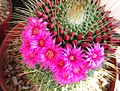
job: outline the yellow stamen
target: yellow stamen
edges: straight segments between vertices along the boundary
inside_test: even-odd
[[[51,60],[53,60],[55,56],[55,52],[53,50],[49,49],[46,53],[46,57]]]
[[[58,63],[59,66],[62,67],[63,67],[64,63],[61,59]]]
[[[94,53],[93,56],[93,58],[96,58],[97,56],[98,55]]]
[[[44,40],[40,39],[42,40],[39,40],[39,46],[44,46],[45,43]]]
[[[70,61],[75,61],[75,56],[74,55],[70,55],[69,58]]]
[[[37,35],[39,31],[37,30],[39,29],[34,29],[33,32],[34,35]]]

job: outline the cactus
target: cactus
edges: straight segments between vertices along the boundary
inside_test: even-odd
[[[66,48],[67,45],[71,45],[70,46],[69,50],[73,50],[70,48],[77,48],[81,47],[81,49],[86,51],[89,50],[89,51],[93,49],[95,50],[100,49],[102,55],[103,50],[104,48],[104,56],[107,55],[104,60],[110,60],[111,57],[114,57],[114,54],[110,54],[115,51],[115,47],[111,43],[111,41],[120,41],[118,40],[113,39],[115,33],[112,31],[117,27],[119,27],[114,23],[118,20],[113,19],[115,18],[108,15],[112,12],[108,11],[105,11],[105,6],[100,6],[99,0],[35,0],[37,1],[32,0],[26,1],[28,2],[23,1],[28,9],[17,9],[17,11],[25,14],[25,17],[23,14],[23,20],[27,22],[26,17],[34,16],[38,19],[42,19],[43,23],[47,21],[48,25],[46,26],[47,28],[47,33],[48,31],[51,35],[56,45],[58,45],[63,48]],[[55,82],[50,74],[52,73],[50,72],[49,72],[47,68],[44,69],[48,71],[45,71],[38,66],[34,69],[28,68],[26,66],[22,66],[25,71],[31,72],[32,69],[35,72],[28,74],[27,73],[28,78],[31,78],[33,83],[38,89],[38,91],[92,91],[100,91],[105,90],[103,85],[102,87],[103,82],[104,83],[107,76],[109,77],[107,80],[109,84],[110,79],[113,79],[113,75],[108,70],[111,65],[114,69],[114,66],[106,61],[102,66],[103,67],[96,70],[92,69],[87,73],[87,78],[76,83],[72,84],[61,85]],[[72,56],[72,61],[74,61],[74,56]],[[95,53],[94,57],[98,56]],[[54,56],[53,53],[49,53]],[[30,61],[33,58],[31,57]],[[89,53],[87,52],[87,54],[91,54]],[[100,45],[97,44],[99,43]],[[56,49],[57,51],[57,46]],[[93,82],[92,84],[90,83]],[[96,85],[94,84],[97,83]]]

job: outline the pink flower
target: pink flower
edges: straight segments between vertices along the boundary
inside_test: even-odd
[[[82,48],[77,48],[75,45],[74,48],[71,48],[68,44],[65,50],[64,48],[64,52],[65,60],[67,60],[67,62],[71,67],[76,66],[80,66],[84,63],[87,61],[83,58],[87,56],[82,52],[84,51],[80,49]]]
[[[64,61],[64,56],[61,54],[63,53],[61,53],[58,59],[54,61],[55,62],[51,65],[50,66],[50,70],[53,74],[57,74],[61,72],[61,70],[63,70],[66,66],[67,64],[65,59]]]
[[[38,52],[34,51],[32,51],[28,49],[29,50],[25,50],[27,51],[26,54],[22,54],[23,58],[23,62],[28,66],[32,68],[35,68],[36,64],[40,64]]]
[[[30,43],[31,45],[31,49],[37,50],[41,50],[42,48],[47,47],[53,45],[52,35],[51,37],[50,34],[50,33],[46,31],[40,31],[39,36],[38,36],[31,38],[31,42]]]
[[[86,64],[86,68],[85,66],[85,65],[87,62],[86,58],[85,60],[86,55],[82,52],[84,51],[80,49],[82,48],[77,48],[75,45],[74,48],[69,48],[71,47],[67,45],[66,51],[65,49],[64,52],[65,50],[64,57],[65,55],[65,60],[67,60],[67,65],[68,63],[69,67],[73,68],[71,70],[71,73],[70,74],[74,76],[71,78],[71,83],[78,82],[81,80],[85,79],[86,78],[86,74],[89,69],[86,69],[88,68]]]
[[[85,67],[84,69],[84,65],[82,66],[81,64],[81,67],[77,66],[73,66],[71,69],[70,65],[65,64],[67,65],[60,68],[59,66],[59,70],[58,68],[59,72],[56,71],[53,75],[53,79],[57,81],[57,83],[62,84],[60,85],[70,84],[81,81],[82,80],[86,78],[87,77],[86,74],[87,71]]]
[[[21,46],[19,51],[21,54],[23,58],[23,62],[28,66],[34,68],[35,68],[36,64],[39,64],[40,62],[39,58],[40,59],[39,53],[43,50],[41,48],[41,51],[35,50],[31,47],[30,41],[27,40],[23,42]]]
[[[22,44],[20,48],[19,52],[23,54],[22,55],[26,54],[30,48],[31,47],[30,42],[29,40],[25,40],[27,41],[22,41]]]
[[[72,72],[71,73],[73,76],[71,80],[71,83],[79,82],[79,81],[83,80],[87,77],[86,73],[88,72],[88,69],[84,68],[85,65],[83,65],[85,64],[81,65],[81,67],[77,66],[73,66]]]
[[[64,50],[62,59],[58,60],[55,67],[54,68],[53,72],[54,78],[58,83],[64,85],[64,84],[68,84],[76,82],[80,82],[78,81],[82,80],[86,78],[86,73],[87,73],[89,69],[86,68],[88,68],[86,64],[87,62],[88,61],[84,58],[85,56],[85,55],[81,49],[82,48],[77,48],[75,45],[74,48],[71,48],[68,44],[66,49],[64,49]]]
[[[62,84],[60,85],[70,84],[71,83],[71,79],[73,76],[73,75],[69,73],[72,73],[68,70],[64,68],[59,71],[61,72],[57,74],[53,74],[53,79],[57,81],[57,83]]]
[[[44,59],[45,62],[46,58],[45,61],[44,58],[43,58],[45,54],[44,55],[45,50],[49,48],[49,49],[52,48],[55,50],[53,51],[51,49],[48,53],[49,58],[48,56],[49,59],[51,56],[51,61],[52,59],[52,55],[54,59],[54,56],[58,53],[56,52],[59,52],[54,49],[55,44],[55,40],[53,41],[51,36],[50,35],[47,31],[41,31],[39,34],[39,36],[34,37],[30,39],[24,39],[26,40],[25,42],[23,38],[22,43],[20,50],[21,55],[22,54],[24,60],[23,60],[27,65],[31,67],[35,67],[36,64],[43,62]],[[54,51],[57,53],[55,54],[54,55]],[[47,61],[45,64],[47,65]],[[33,55],[34,53],[35,55],[35,56]],[[31,56],[32,53],[32,58]],[[56,46],[55,48],[57,48]],[[53,52],[53,54],[51,53]],[[32,64],[33,62],[33,66]]]
[[[28,19],[28,23],[25,28],[25,29],[22,33],[22,37],[25,41],[25,39],[30,39],[34,37],[39,36],[40,31],[44,31],[48,30],[47,27],[48,22],[47,24],[47,22],[43,22],[43,20],[41,17],[40,19],[32,17],[29,17]]]
[[[88,60],[89,60],[91,64],[91,68],[94,69],[99,68],[102,64],[104,61],[104,48],[99,45],[101,44],[97,43],[95,44],[89,48],[87,48],[88,50],[87,55],[88,53]]]
[[[29,66],[31,67],[35,67],[35,65],[40,63],[41,62],[40,60],[42,56],[42,50],[46,48],[43,47],[51,46],[55,44],[56,43],[52,41],[52,36],[50,36],[50,34],[47,30],[46,32],[47,28],[46,29],[47,25],[47,22],[43,22],[43,21],[42,17],[41,19],[30,17],[29,19],[28,17],[28,22],[27,26],[26,26],[24,31],[23,31],[21,36],[22,44],[20,48],[20,53],[21,53],[23,57],[23,61]]]
[[[55,40],[53,40],[53,43],[50,43],[52,44],[44,48],[43,49],[40,55],[41,56],[40,61],[41,59],[41,66],[40,64],[41,68],[42,68],[46,69],[54,64],[54,61],[55,63],[57,59],[58,60],[61,55],[62,51],[61,53],[62,49],[63,48],[61,48],[57,45],[55,45]]]

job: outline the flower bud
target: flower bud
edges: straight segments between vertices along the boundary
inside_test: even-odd
[[[111,22],[107,24],[106,27],[108,28],[112,26],[112,23]]]
[[[106,40],[110,37],[106,34],[101,37],[105,40]]]
[[[62,38],[60,37],[58,38],[56,38],[56,42],[58,43],[62,42]]]
[[[61,29],[61,25],[59,24],[57,24],[57,28],[60,29]]]
[[[53,23],[49,23],[49,28],[52,29],[54,28],[54,24]]]
[[[59,4],[59,0],[55,0],[55,4],[58,5]]]
[[[42,13],[40,11],[36,10],[35,11],[36,15],[39,19],[42,15]]]
[[[55,31],[52,31],[52,35],[56,36],[57,35],[57,31],[53,30]]]
[[[64,32],[64,30],[59,30],[59,34],[63,34]]]
[[[68,36],[70,35],[65,35],[64,38],[64,40],[68,41],[70,37]]]
[[[98,31],[97,29],[95,32],[96,35],[100,33],[99,29]]]
[[[108,49],[110,47],[109,44],[104,43],[102,46],[105,48],[103,49]]]
[[[90,30],[88,33],[88,36],[92,36],[92,32]]]
[[[52,15],[50,18],[51,23],[52,22],[54,21],[54,17]]]
[[[105,27],[100,30],[104,33],[107,31],[107,27],[106,29]]]
[[[51,2],[50,1],[49,6],[53,8],[54,6],[53,2]]]
[[[48,16],[44,14],[42,14],[42,17],[45,21],[48,17]]]
[[[55,10],[52,11],[52,16],[55,16],[56,14]]]
[[[108,50],[110,53],[115,53],[115,50],[109,47]]]
[[[48,12],[49,14],[50,10],[49,8],[45,6],[44,10],[47,14]]]
[[[76,39],[72,41],[72,45],[74,45],[75,43],[75,46],[78,42]]]
[[[71,37],[74,36],[74,32],[70,32],[70,35]]]
[[[43,7],[42,6],[41,2],[37,2],[37,6],[39,7]]]
[[[78,40],[82,40],[82,35],[80,33],[77,37]]]
[[[82,42],[82,48],[88,47],[89,44],[86,42]]]
[[[93,38],[92,40],[92,37],[87,37],[87,41],[92,42]]]
[[[50,3],[50,0],[45,0],[43,1],[47,4]]]
[[[100,36],[96,36],[98,37],[95,37],[95,41],[97,42],[101,42],[102,38]]]

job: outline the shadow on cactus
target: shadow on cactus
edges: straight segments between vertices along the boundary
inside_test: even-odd
[[[115,40],[116,36],[113,30],[117,27],[116,23],[117,21],[113,17],[109,17],[110,11],[104,11],[105,6],[100,6],[99,0],[70,0],[72,1],[66,0],[38,0],[34,1],[30,0],[28,1],[23,1],[26,6],[27,7],[23,9],[19,8],[17,10],[22,17],[25,22],[25,26],[20,37],[22,43],[19,52],[21,53],[23,65],[23,68],[31,82],[38,88],[38,91],[94,91],[98,90],[103,91],[107,91],[106,85],[110,83],[111,79],[114,79],[114,76],[110,70],[111,68],[118,69],[111,62],[111,58],[115,58],[114,53],[116,48],[112,42],[116,43],[120,40]]]

